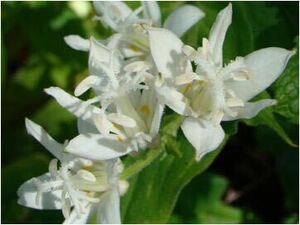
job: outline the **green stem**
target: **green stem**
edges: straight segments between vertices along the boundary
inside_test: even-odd
[[[125,168],[120,178],[124,180],[126,180],[130,178],[134,175],[138,173],[147,166],[161,154],[164,150],[162,147],[159,147],[159,148],[151,150],[147,150],[148,152],[145,156],[145,157],[139,159],[135,162],[129,166]]]

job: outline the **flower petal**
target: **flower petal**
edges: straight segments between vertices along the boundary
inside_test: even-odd
[[[116,186],[114,186],[111,191],[110,191],[106,193],[102,196],[101,201],[98,206],[97,219],[97,223],[100,224],[121,224],[120,207],[120,195]]]
[[[107,2],[103,1],[94,1],[93,4],[97,13],[100,15],[107,13],[107,7],[113,7],[112,13],[114,13],[113,17],[115,17],[122,20],[126,19],[132,12],[132,11],[124,2],[116,1]]]
[[[132,128],[137,126],[135,125],[137,125],[135,120],[130,117],[127,116],[120,113],[110,113],[109,115],[108,113],[108,118],[111,122],[115,123],[124,127],[127,127]]]
[[[54,156],[58,159],[61,160],[63,159],[63,152],[64,148],[63,145],[54,140],[42,127],[30,120],[26,118],[25,119],[25,123],[27,131],[30,135],[31,135],[37,140]]]
[[[125,21],[126,18],[132,14],[132,10],[123,2],[115,1],[94,1],[93,3],[96,11],[101,17],[103,22],[110,26],[112,29],[117,30],[118,26],[121,22]]]
[[[69,36],[65,36],[64,39],[67,45],[68,45],[72,48],[76,50],[86,51],[90,51],[89,50],[90,45],[89,40],[83,38],[78,35],[67,35]]]
[[[151,53],[158,70],[162,75],[162,76],[166,78],[170,78],[174,76],[179,75],[191,70],[191,64],[187,61],[182,53],[182,49],[183,45],[182,41],[175,35],[171,32],[165,29],[159,28],[151,28],[149,31],[149,36]]]
[[[126,148],[126,144],[116,138],[112,137],[105,137],[100,134],[80,134],[71,140],[66,147],[66,151],[78,156],[81,157],[92,160],[106,160],[116,158],[129,153],[132,149]]]
[[[224,121],[228,121],[240,119],[249,119],[255,117],[259,112],[265,108],[276,104],[276,100],[270,99],[265,99],[255,102],[247,102],[243,107],[239,107],[235,110],[233,110],[238,112],[237,116],[233,117],[229,115],[225,115],[222,120]]]
[[[38,191],[35,182],[38,181],[42,183],[52,180],[53,180],[49,172],[45,174],[40,176],[36,178],[33,178],[23,183],[19,188],[17,192],[19,198],[18,200],[18,204],[28,207],[38,209],[61,209],[62,207],[61,200],[62,190],[58,190],[54,191],[41,193],[41,194],[37,199]]]
[[[272,84],[279,76],[285,68],[290,58],[294,53],[293,51],[289,51],[282,48],[271,47],[258,50],[250,54],[245,57],[245,63],[248,69],[248,80],[238,82],[234,81],[227,81],[227,87],[233,90],[236,95],[243,100],[247,101],[255,96],[264,90]]]
[[[89,67],[89,73],[95,75],[100,76],[105,73],[102,66],[104,64],[109,65],[111,59],[112,53],[112,51],[107,47],[97,41],[92,37],[90,39],[90,44],[89,63],[88,61]],[[114,55],[113,56],[113,61],[114,69],[115,71],[119,71],[121,67],[121,63],[119,58]]]
[[[167,29],[172,31],[174,33],[179,37],[183,36],[186,31],[188,30],[201,19],[205,16],[204,12],[199,9],[199,8],[189,5],[185,5],[177,9],[169,15],[164,23],[163,27]]]
[[[157,103],[154,112],[150,129],[150,131],[149,133],[152,138],[156,136],[158,134],[161,122],[162,116],[164,112],[165,105],[158,102]]]
[[[196,160],[199,161],[206,154],[218,148],[218,147],[221,143],[223,140],[225,135],[223,130],[221,126],[219,124],[215,126],[209,121],[197,119],[198,118],[187,117],[189,118],[186,118],[181,126],[181,128],[185,136],[188,140],[193,146],[196,150]]]
[[[54,97],[59,104],[77,117],[83,120],[85,120],[93,124],[93,120],[92,118],[95,113],[101,113],[101,110],[95,106],[89,104],[69,94],[63,90],[57,87],[52,87],[45,89],[45,92],[50,95]]]
[[[161,21],[161,15],[160,8],[157,2],[155,1],[143,1],[142,3],[144,16],[146,19],[150,19],[153,23],[154,26],[160,27]]]
[[[217,67],[222,66],[223,62],[222,50],[226,32],[228,28],[231,23],[232,17],[232,6],[230,2],[229,5],[221,11],[219,13],[210,31],[209,36],[209,43],[210,51],[213,57],[214,62]]]
[[[95,126],[90,123],[86,122],[86,121],[81,119],[77,119],[77,128],[79,133],[82,134],[93,133],[98,134],[99,132]]]
[[[92,75],[91,75],[87,77],[80,82],[76,87],[74,93],[75,96],[79,96],[81,95],[91,88],[100,83],[100,81],[99,77]]]
[[[70,215],[63,223],[64,224],[88,224],[88,221],[91,216],[91,215],[94,210],[94,206],[89,203],[87,204],[86,204],[84,208],[84,212],[78,215],[77,211],[73,209]]]
[[[189,107],[186,103],[187,100],[186,99],[184,95],[183,95],[174,88],[173,88],[166,86],[161,86],[163,87],[157,88],[157,98],[159,99],[160,103],[164,104],[171,108],[172,110],[181,115],[191,115],[192,112],[191,111]]]

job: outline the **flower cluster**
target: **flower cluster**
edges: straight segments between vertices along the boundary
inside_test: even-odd
[[[196,160],[198,161],[207,153],[216,149],[225,137],[220,122],[253,117],[261,110],[276,103],[275,99],[266,99],[255,102],[248,101],[272,84],[282,72],[293,52],[285,49],[272,47],[258,50],[244,57],[237,57],[228,64],[224,66],[222,53],[223,43],[232,18],[232,8],[231,3],[218,14],[207,39],[203,38],[202,45],[196,49],[183,43],[180,38],[186,31],[204,17],[204,13],[199,9],[190,5],[184,5],[173,12],[162,24],[160,10],[158,3],[147,1],[133,11],[124,2],[93,2],[97,13],[96,20],[111,28],[116,33],[104,40],[97,40],[91,36],[88,40],[76,35],[65,36],[66,43],[74,49],[88,52],[89,75],[79,83],[74,92],[74,96],[57,87],[46,88],[45,92],[56,99],[59,104],[77,117],[78,135],[63,144],[58,143],[41,127],[28,119],[25,122],[28,133],[40,142],[55,158],[49,163],[49,171],[43,175],[26,181],[18,190],[19,204],[38,209],[61,209],[65,218],[65,223],[86,223],[92,214],[96,213],[98,223],[120,223],[120,196],[126,192],[129,184],[119,178],[123,168],[120,157],[149,147],[158,134],[165,106],[186,118],[181,125],[182,132],[196,150]],[[78,97],[90,89],[95,93],[95,97],[84,101]]]

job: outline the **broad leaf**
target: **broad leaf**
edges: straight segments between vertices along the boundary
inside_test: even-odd
[[[262,111],[255,117],[251,119],[245,120],[242,121],[251,126],[266,125],[276,132],[285,142],[291,146],[296,147],[298,146],[291,140],[291,139],[276,118],[274,114],[274,110],[272,107],[268,107]],[[258,100],[259,99],[270,98],[266,91],[262,93],[254,99]]]
[[[205,174],[206,176],[201,177],[202,181],[201,186],[198,186],[199,190],[199,194],[196,201],[197,201],[195,211],[196,211],[197,223],[242,223],[242,211],[237,208],[227,205],[222,199],[224,193],[228,185],[228,181],[224,178],[220,176],[212,174]]]
[[[287,67],[281,76],[278,80],[274,85],[275,98],[279,101],[275,108],[275,112],[279,113],[279,114],[288,119],[291,123],[299,124],[299,57],[298,36],[296,39],[297,45],[297,49],[294,50],[298,53],[292,57]]]
[[[221,150],[227,139],[225,139],[222,145],[216,150],[208,154],[198,163],[195,160],[195,151],[181,134],[177,139],[177,146],[183,156],[179,158],[173,155],[164,153],[164,154],[154,160],[151,165],[150,165],[138,174],[130,179],[130,187],[128,192],[122,200],[122,213],[123,223],[165,223],[168,221],[171,214],[178,195],[184,186],[195,176],[206,170]]]

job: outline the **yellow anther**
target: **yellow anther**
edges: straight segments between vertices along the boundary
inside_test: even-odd
[[[120,142],[124,142],[123,141],[118,135],[116,138],[116,141]]]
[[[201,85],[205,82],[202,80],[198,80],[197,83],[199,85]]]
[[[144,105],[140,107],[140,111],[143,113],[148,114],[150,113],[150,109],[148,105]]]
[[[132,51],[139,52],[140,50],[138,47],[132,44],[130,45],[129,46],[129,47]]]
[[[120,130],[120,126],[114,123],[112,123],[112,127],[117,130]]]
[[[184,96],[191,88],[192,86],[192,83],[187,84],[184,88],[183,91]]]
[[[92,165],[86,165],[88,166],[84,166],[82,169],[89,171],[91,171],[92,167]]]
[[[86,196],[87,195],[89,197],[94,197],[94,192],[87,192]]]

